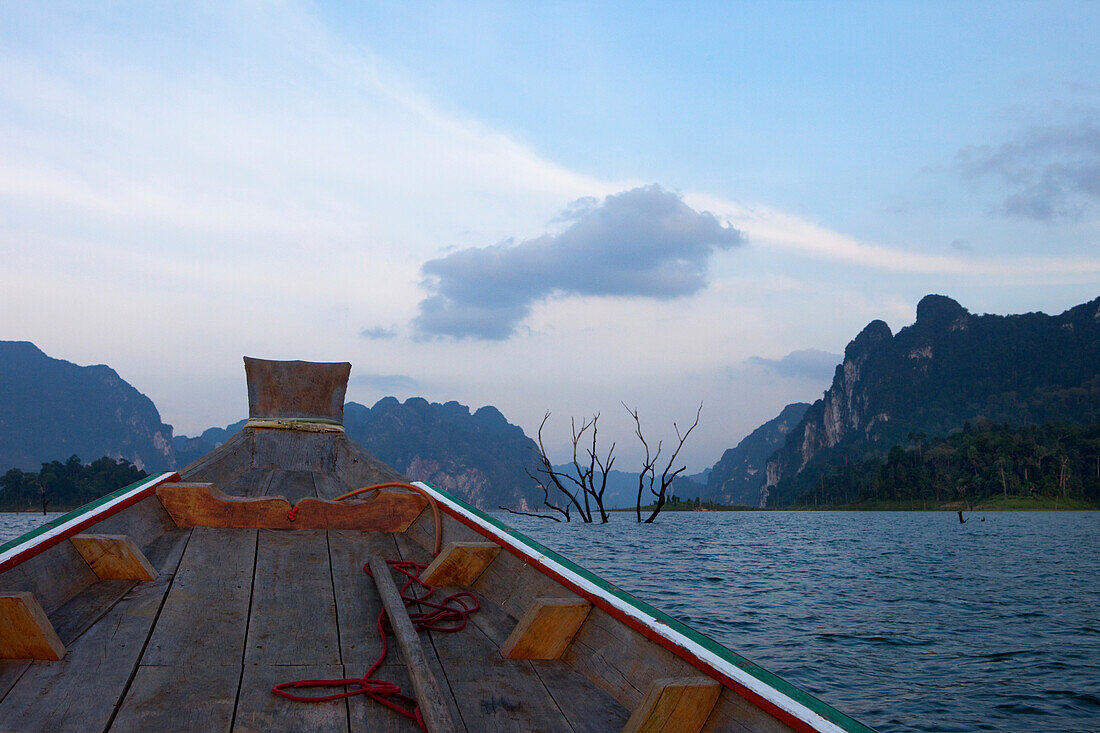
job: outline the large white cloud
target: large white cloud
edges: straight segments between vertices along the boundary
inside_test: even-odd
[[[706,286],[708,262],[712,254],[743,242],[741,233],[707,212],[697,212],[686,205],[678,195],[651,184],[606,197],[602,203],[590,198],[575,202],[558,218],[569,224],[564,230],[524,241],[516,246],[510,243],[481,248],[468,248],[425,263],[422,270],[429,278],[430,296],[421,301],[415,325],[420,335],[499,339],[508,337],[531,311],[532,304],[553,294],[588,296],[632,296],[662,300],[694,294]]]

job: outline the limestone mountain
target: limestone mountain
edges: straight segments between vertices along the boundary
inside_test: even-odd
[[[0,341],[0,469],[38,470],[42,463],[66,459],[75,454],[89,461],[105,456],[127,459],[140,469],[154,471],[175,467],[171,426],[163,423],[153,402],[106,365],[82,366],[48,356],[32,343],[23,341]]]
[[[457,402],[431,403],[421,398],[409,398],[403,403],[392,397],[386,397],[370,408],[353,402],[345,404],[344,421],[348,436],[383,461],[413,479],[431,482],[483,509],[495,509],[499,504],[520,509],[537,506],[543,499],[524,469],[534,472],[537,461],[537,445],[517,426],[509,423],[496,407],[484,406],[472,413],[468,407]]]
[[[1023,425],[1055,422],[1084,423],[1100,422],[1100,297],[1055,316],[1039,313],[1016,315],[974,315],[948,296],[930,295],[919,301],[916,322],[894,334],[885,322],[874,320],[849,344],[829,390],[811,406],[767,465],[768,504],[784,505],[806,486],[795,478],[834,462],[864,458],[868,451],[885,451],[908,440],[910,434],[942,435],[976,421]]]
[[[717,503],[747,506],[759,506],[765,481],[765,468],[768,458],[781,447],[790,431],[797,426],[810,405],[806,403],[793,403],[785,407],[778,416],[761,425],[734,447],[727,450],[709,472],[703,497]]]

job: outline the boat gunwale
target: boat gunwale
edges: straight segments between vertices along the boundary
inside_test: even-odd
[[[168,471],[146,477],[81,506],[0,545],[0,573],[5,572],[36,556],[88,528],[132,506],[145,498],[155,495],[156,488],[162,484],[181,480],[178,472]]]
[[[797,730],[808,731],[873,732],[873,730],[679,621],[644,602],[491,516],[437,487],[421,480],[416,483],[437,496],[444,512],[476,532],[502,545],[513,554],[550,575],[556,580],[664,648],[720,681],[728,688]]]

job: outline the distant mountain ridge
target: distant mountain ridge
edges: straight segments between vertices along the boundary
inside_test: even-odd
[[[768,505],[788,505],[805,486],[795,479],[801,472],[906,442],[910,434],[942,435],[971,421],[993,421],[1017,425],[1058,421],[1081,423],[1100,422],[1100,297],[1054,316],[1038,313],[1015,315],[974,315],[946,295],[929,295],[919,301],[916,322],[894,334],[883,320],[871,321],[848,346],[828,392],[810,407],[779,450],[767,462]]]
[[[74,454],[91,461],[103,456],[127,459],[140,469],[155,471],[173,467],[176,461],[172,441],[172,426],[163,423],[153,401],[125,381],[112,369],[104,365],[82,366],[48,356],[32,343],[23,341],[0,341],[0,469],[17,468],[30,471],[38,470],[42,463],[66,459]]]
[[[758,427],[733,448],[726,450],[720,459],[710,471],[703,495],[705,499],[719,503],[746,506],[758,506],[761,502],[761,493],[765,483],[765,471],[768,458],[783,446],[787,436],[796,426],[810,407],[809,403],[793,403],[785,407],[778,416]]]
[[[456,494],[479,508],[492,509],[504,505],[525,510],[542,502],[534,483],[526,474],[525,468],[534,472],[537,461],[537,446],[518,426],[511,424],[494,406],[484,406],[471,413],[470,408],[457,402],[431,403],[422,398],[409,398],[403,403],[392,397],[385,397],[369,408],[353,401],[344,405],[344,424],[347,435],[386,464],[416,480],[424,480]],[[178,436],[173,440],[182,464],[196,460],[220,445],[244,426],[243,420],[223,428],[209,428],[197,437]]]

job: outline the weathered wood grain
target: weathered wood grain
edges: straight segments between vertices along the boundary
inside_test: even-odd
[[[9,691],[16,683],[21,676],[32,664],[32,660],[16,660],[0,659],[0,701],[1,703]]]
[[[168,587],[170,574],[163,574],[155,582],[136,584],[128,594],[69,646],[65,658],[57,662],[35,662],[23,674],[0,703],[0,729],[22,731],[81,732],[91,730],[104,730],[125,690]]]
[[[240,663],[234,666],[209,665],[152,666],[140,665],[109,730],[113,733],[143,733],[149,731],[200,731],[211,733],[218,731],[230,731],[241,675]]]
[[[31,592],[6,592],[0,594],[0,658],[11,659],[33,659],[57,661],[64,657],[66,650],[46,614]]]
[[[152,542],[145,546],[143,552],[152,565],[161,574],[174,574],[178,567],[184,551],[193,529],[188,527],[167,530]]]
[[[254,358],[245,356],[244,360],[250,418],[318,418],[338,422],[342,420],[344,400],[351,364],[346,362],[332,362],[280,361]]]
[[[229,481],[221,481],[215,482],[224,493],[231,496],[260,497],[267,495],[269,486],[275,474],[275,468],[248,468]]]
[[[217,481],[227,486],[239,474],[252,466],[253,441],[252,436],[255,431],[246,428],[231,436],[225,443],[180,471],[182,480],[192,482]]]
[[[621,730],[631,713],[601,689],[559,660],[531,660],[531,665],[576,733],[598,733]],[[470,617],[473,623],[478,626],[494,645],[501,646],[515,627],[517,621],[498,606],[482,600],[481,609]]]
[[[342,665],[275,666],[245,664],[236,707],[237,711],[232,729],[236,733],[267,733],[271,731],[306,731],[321,733],[346,733],[348,729],[348,705],[342,700],[313,703],[296,702],[273,695],[271,689],[275,684],[304,679],[337,679],[345,677]],[[296,694],[309,694],[310,690],[296,690]],[[327,694],[341,690],[323,690]]]
[[[339,477],[332,473],[317,472],[313,475],[318,498],[331,500],[352,490],[354,488],[341,481]]]
[[[295,470],[333,472],[335,463],[336,441],[344,437],[342,433],[313,433],[291,430],[257,429],[253,431],[253,453],[252,466],[257,467],[270,467],[285,470]]]
[[[98,582],[90,586],[52,614],[50,618],[59,637],[65,645],[69,645],[109,611],[114,605],[125,597],[135,585],[137,581],[127,580],[108,580]]]
[[[655,680],[623,729],[623,733],[699,733],[710,714],[723,688],[720,683],[710,678],[697,676],[681,678]]]
[[[318,496],[314,480],[314,472],[310,470],[292,470],[274,469],[271,481],[268,486],[266,492],[267,496],[280,496],[286,498],[292,505],[307,497],[315,498]]]
[[[132,506],[97,523],[89,530],[99,534],[128,535],[139,548],[143,548],[155,541],[165,532],[176,529],[176,525],[155,496],[149,496]]]
[[[531,660],[531,665],[576,733],[601,733],[621,730],[629,718],[630,712],[604,691],[559,660]]]
[[[473,585],[474,590],[503,608],[516,619],[522,617],[536,598],[576,597],[571,591],[509,552],[502,552]]]
[[[580,598],[537,598],[518,622],[514,630],[500,647],[502,657],[513,659],[558,659],[584,622],[592,607],[590,603]]]
[[[359,696],[348,699],[349,733],[411,733],[417,730],[417,726],[411,720],[364,696]],[[376,678],[392,682],[400,687],[403,693],[411,697],[415,697],[405,664],[401,664],[386,664],[376,674]],[[362,670],[355,668],[346,668],[347,675],[354,677],[362,674]],[[457,708],[452,708],[452,722],[457,719]],[[429,656],[429,666],[434,658],[434,651]],[[460,724],[456,724],[459,731],[466,731]],[[450,698],[449,692],[444,691],[444,696]]]
[[[464,724],[470,731],[571,731],[571,727],[528,660],[505,660],[499,655],[497,646],[474,624],[470,624],[458,633],[429,633],[430,638],[445,672],[447,681],[458,703]]]
[[[245,665],[337,666],[341,664],[339,638],[327,539],[324,532],[319,530],[282,531],[259,530],[251,609],[244,659]]]
[[[181,483],[158,486],[158,497],[178,525],[282,529],[354,529],[363,531],[400,532],[419,514],[425,504],[423,497],[413,493],[382,490],[373,493],[369,499],[337,502],[307,497],[298,502],[294,520],[289,519],[292,506],[282,497],[248,498],[227,495],[212,484]]]
[[[434,548],[435,526],[432,512],[426,509],[413,521],[405,531],[407,535],[422,547],[430,551]],[[454,542],[483,542],[487,541],[485,537],[443,513],[442,518],[442,545]]]
[[[702,729],[704,733],[785,733],[793,733],[794,729],[765,712],[731,689],[723,689],[718,701]]]
[[[126,535],[112,535],[96,533],[81,533],[69,539],[100,580],[132,580],[146,582],[156,580],[157,572],[131,538]]]
[[[0,574],[0,592],[32,592],[48,615],[59,608],[98,579],[70,542],[62,542]]]
[[[403,654],[425,725],[430,733],[453,733],[455,728],[439,682],[428,665],[425,653],[415,630],[408,616],[403,602],[391,576],[391,571],[385,560],[378,556],[371,556],[369,564],[392,629]]]
[[[562,656],[562,660],[601,687],[628,709],[633,710],[639,703],[653,680],[657,679],[690,676],[697,673],[691,665],[609,615],[598,608],[593,608],[586,621]]]
[[[429,585],[442,586],[470,587],[495,559],[501,550],[501,546],[487,542],[452,542],[444,546],[439,556],[435,558],[421,574],[422,580]]]
[[[239,669],[243,655],[256,549],[256,530],[196,527],[193,531],[171,589],[142,661],[145,666],[189,666],[234,665]]]
[[[477,728],[469,728],[465,723],[452,687],[431,638],[431,634],[427,634],[424,638],[423,648],[430,668],[436,680],[447,687],[443,691],[444,697],[450,711],[452,721],[458,730],[468,730],[472,733],[479,733]],[[392,536],[397,547],[401,560],[415,562],[421,564],[427,564],[431,559],[431,553],[419,545],[403,533],[397,533]]]
[[[343,435],[336,435],[334,439],[334,473],[342,481],[352,488],[358,488],[379,483],[398,481],[410,481],[407,477],[382,462],[363,448]]]
[[[362,675],[377,658],[381,649],[376,627],[377,619],[383,605],[373,581],[362,568],[373,554],[388,560],[396,560],[399,556],[392,534],[378,533],[364,533],[344,530],[327,532],[328,536],[333,585],[340,628],[341,655],[344,663],[355,676]],[[398,649],[391,644],[387,660],[392,664],[405,665]]]

